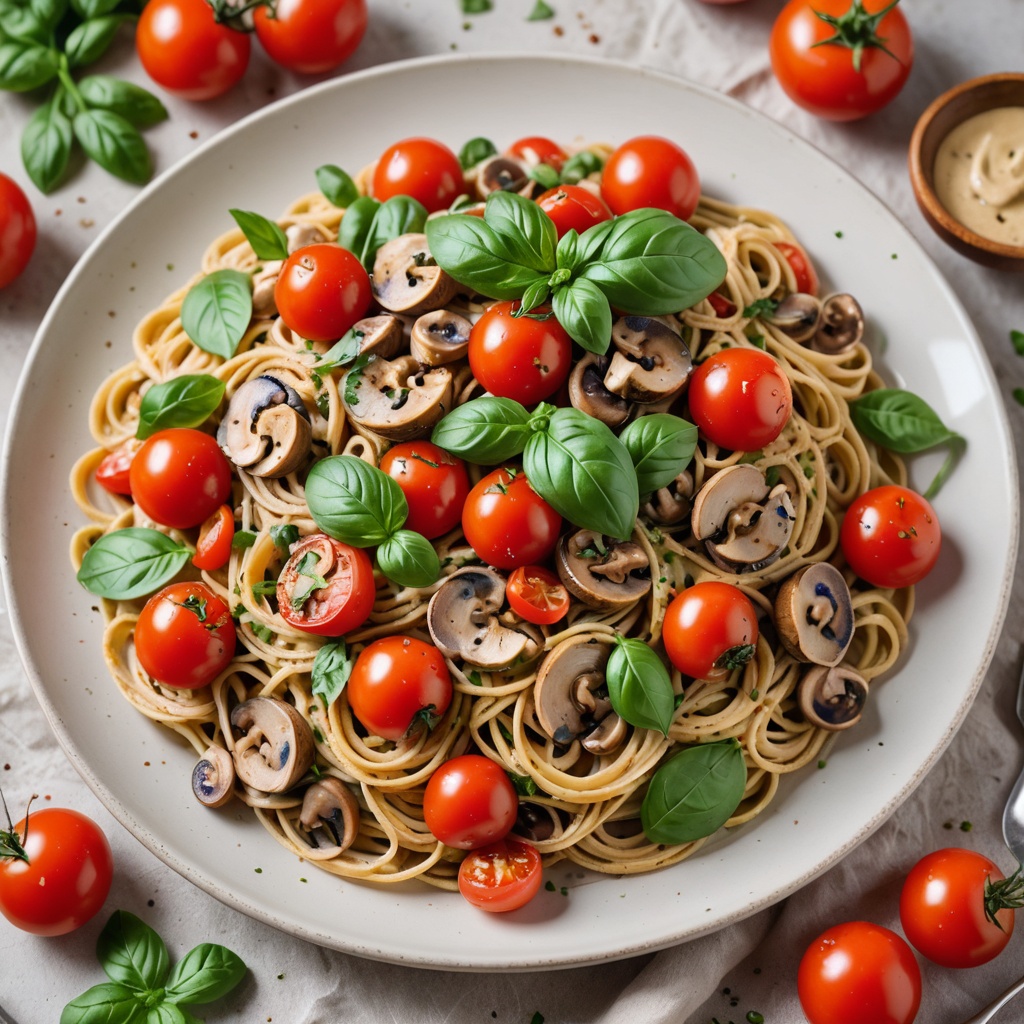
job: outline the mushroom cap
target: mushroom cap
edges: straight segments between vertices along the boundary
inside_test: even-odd
[[[624,425],[631,415],[631,404],[619,395],[614,394],[605,386],[604,377],[611,360],[609,356],[587,353],[572,369],[568,383],[568,392],[571,405],[613,428]]]
[[[822,303],[817,297],[808,293],[794,292],[783,298],[769,318],[771,323],[798,343],[804,343],[813,338],[821,321]]]
[[[315,751],[311,727],[292,705],[280,699],[260,696],[252,698],[237,705],[230,714],[231,725],[242,733],[233,745],[232,756],[238,778],[253,789],[268,793],[282,793],[296,785],[312,765]]]
[[[595,692],[605,687],[605,671],[613,644],[583,635],[576,635],[560,642],[548,652],[540,666],[534,686],[534,699],[537,721],[545,733],[558,744],[567,745],[587,731],[611,712],[609,702],[595,696]]]
[[[232,758],[226,749],[218,745],[211,745],[195,765],[192,774],[192,790],[198,801],[208,807],[216,808],[224,805],[233,795],[236,774]]]
[[[798,660],[830,667],[838,665],[849,648],[854,632],[854,619],[851,593],[842,574],[831,562],[817,562],[803,567],[785,580],[780,586],[774,603],[775,619],[780,639],[788,652]]]
[[[861,307],[855,298],[847,293],[836,293],[823,299],[821,322],[811,342],[811,347],[818,351],[829,354],[837,354],[848,349],[862,339],[864,331],[864,317]]]
[[[309,786],[303,797],[299,819],[302,829],[308,833],[311,845],[323,852],[339,853],[350,847],[358,834],[360,815],[358,803],[350,788],[335,776],[327,776]]]
[[[377,252],[371,277],[373,293],[380,305],[391,312],[416,315],[445,306],[455,295],[459,287],[456,281],[437,265],[430,253],[426,235],[422,233],[408,233],[397,237],[381,246]]]
[[[531,183],[526,168],[517,160],[506,155],[494,155],[480,164],[475,174],[475,183],[478,194],[483,198],[495,191],[503,191],[520,192]]]
[[[362,369],[357,388],[353,388],[355,401],[351,402],[347,394],[344,400],[345,411],[354,422],[390,440],[398,441],[425,437],[452,406],[453,377],[445,367],[424,368],[410,355],[393,360],[374,359]]]
[[[691,355],[680,335],[661,320],[643,316],[624,316],[615,321],[612,328],[611,339],[615,349],[604,377],[604,388],[628,401],[647,404],[662,401],[678,394],[685,386],[693,368]]]
[[[411,355],[426,365],[433,366],[445,365],[466,357],[472,325],[468,319],[447,309],[440,309],[423,314],[416,319],[411,329],[410,348]]]
[[[869,689],[867,681],[858,673],[847,666],[814,666],[805,671],[798,685],[797,695],[800,708],[806,719],[814,725],[830,731],[839,731],[849,728],[860,719]]]
[[[634,542],[610,539],[590,530],[583,529],[561,538],[556,549],[556,568],[561,581],[574,596],[589,607],[602,611],[621,609],[634,603],[646,595],[651,587],[649,560],[642,547]],[[640,574],[645,570],[649,571],[647,576]]]

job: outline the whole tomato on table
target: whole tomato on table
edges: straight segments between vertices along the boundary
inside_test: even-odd
[[[321,74],[332,70],[353,54],[364,36],[368,20],[366,0],[276,0],[273,6],[261,5],[256,7],[253,16],[255,34],[266,52],[275,62],[288,69],[303,74]]]
[[[34,250],[37,237],[37,226],[30,202],[18,184],[5,174],[0,173],[0,289],[16,279],[24,270]]]

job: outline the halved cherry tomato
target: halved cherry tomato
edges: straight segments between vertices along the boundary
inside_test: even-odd
[[[536,848],[527,842],[508,838],[470,851],[460,865],[458,881],[461,894],[472,905],[489,912],[505,912],[519,909],[531,900],[540,889],[542,878],[542,864],[540,855]]]
[[[183,582],[169,585],[150,598],[143,608],[136,623],[134,641],[139,663],[152,678],[167,686],[183,689],[195,689],[211,683],[230,663],[235,653],[236,635],[233,621],[227,607],[208,586],[199,582]]]
[[[331,71],[353,54],[364,36],[368,19],[366,0],[277,0],[272,8],[261,4],[253,11],[253,24],[256,35],[264,49],[276,63],[297,73],[314,75]]]
[[[30,202],[21,187],[6,174],[0,173],[0,289],[16,279],[25,269],[35,248],[37,237],[37,224]]]
[[[230,557],[235,528],[233,510],[227,505],[223,505],[201,525],[192,564],[197,568],[207,571],[214,571],[226,565]]]
[[[720,293],[716,291],[709,294],[707,297],[709,304],[711,305],[716,317],[725,319],[734,316],[737,311],[736,305]]]
[[[142,443],[134,439],[129,439],[104,456],[97,467],[95,477],[98,483],[111,493],[126,496],[131,495],[130,468],[133,459]]]
[[[519,801],[513,784],[502,767],[488,758],[477,754],[466,754],[454,758],[441,765],[428,780],[423,799],[423,813],[425,822],[433,835],[447,846],[470,850],[485,846],[504,838],[515,824]]]
[[[407,195],[417,200],[430,212],[446,209],[458,196],[466,191],[464,175],[456,154],[444,144],[431,138],[416,137],[403,140],[389,147],[380,157],[373,172],[371,194],[382,202],[396,195]]]
[[[559,239],[570,230],[575,230],[581,234],[590,227],[611,219],[613,215],[604,200],[587,189],[576,185],[559,185],[543,193],[536,201],[555,224],[557,235]]]
[[[279,612],[288,624],[305,632],[332,637],[342,636],[364,623],[372,610],[376,594],[372,563],[364,550],[356,548],[323,534],[314,534],[304,538],[295,545],[278,579],[276,593]]]
[[[557,172],[561,170],[567,158],[567,154],[557,143],[546,137],[532,136],[518,139],[507,148],[507,154],[521,160],[531,167],[541,163],[553,167]]]
[[[817,273],[806,253],[798,244],[786,242],[777,242],[773,245],[782,254],[789,264],[794,274],[797,290],[801,292],[817,296],[820,287]]]
[[[520,618],[535,624],[553,624],[565,616],[571,606],[569,593],[556,574],[545,568],[533,565],[516,568],[506,582],[506,597],[511,608]]]
[[[352,713],[370,734],[394,741],[400,740],[422,724],[430,729],[447,710],[451,702],[453,690],[450,674],[443,656],[433,645],[409,636],[393,635],[373,641],[358,654],[345,691]]]
[[[650,207],[662,209],[686,221],[693,215],[699,200],[700,182],[698,173],[688,154],[673,141],[657,136],[640,136],[625,142],[612,153],[602,170],[601,185],[602,197],[613,212],[620,215],[636,209]]]
[[[407,500],[409,511],[405,526],[431,539],[441,536],[455,528],[460,522],[463,508],[470,489],[467,471],[462,461],[430,441],[418,440],[396,444],[384,454],[380,462],[380,469],[396,480]]]

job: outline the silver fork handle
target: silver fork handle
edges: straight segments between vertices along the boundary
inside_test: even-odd
[[[963,1024],[986,1024],[994,1018],[996,1013],[1024,989],[1024,977],[1008,989],[992,1003],[974,1016],[963,1022]]]
[[[1022,771],[1016,782],[1005,807],[1003,818],[1003,835],[1007,846],[1020,863],[1024,863],[1024,771]]]

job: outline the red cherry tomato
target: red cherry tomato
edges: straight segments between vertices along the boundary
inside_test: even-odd
[[[921,974],[913,953],[905,941],[889,929],[868,922],[856,921],[838,925],[826,931],[809,945],[799,965],[797,984],[801,1006],[810,1024],[910,1024],[915,1019],[921,998]]]
[[[449,707],[453,690],[450,675],[442,653],[433,645],[408,636],[394,635],[374,641],[361,651],[357,658],[345,691],[353,714],[370,734],[394,741],[399,741],[422,723],[430,729]]]
[[[604,166],[601,179],[601,195],[614,214],[620,215],[636,209],[651,207],[662,209],[686,221],[695,211],[700,196],[700,182],[698,173],[688,154],[674,142],[658,136],[640,136],[626,142],[613,152]]]
[[[1016,900],[1001,898],[999,894],[1004,876],[994,863],[980,854],[968,850],[952,848],[936,851],[923,857],[910,871],[904,883],[900,899],[900,918],[907,939],[923,956],[944,967],[965,968],[986,963],[1003,951],[1012,936],[1015,922],[1014,906],[1021,906],[1019,892]],[[988,916],[987,909],[991,909],[994,920]]]
[[[734,316],[738,310],[734,303],[719,292],[712,292],[707,297],[716,317],[725,319]]]
[[[301,338],[324,342],[338,339],[366,314],[372,300],[369,276],[357,258],[341,246],[330,243],[314,243],[293,251],[285,261],[274,288],[275,303],[284,323]]]
[[[555,550],[563,519],[530,486],[523,471],[500,468],[483,477],[470,491],[463,510],[462,525],[466,539],[474,550],[486,562],[500,569],[510,569],[543,561]]]
[[[11,832],[0,832],[0,838],[13,849],[21,849],[26,857],[0,855],[0,911],[16,927],[39,936],[56,936],[71,932],[90,920],[101,908],[110,890],[113,868],[111,849],[103,832],[91,819],[75,810],[49,807],[28,814]]]
[[[539,891],[542,879],[542,864],[540,855],[536,848],[527,842],[508,838],[470,851],[460,865],[458,881],[461,894],[472,905],[489,912],[505,912],[519,909],[531,900]]]
[[[663,627],[663,642],[671,663],[684,674],[697,679],[721,679],[729,675],[732,670],[746,663],[754,654],[759,634],[756,609],[752,601],[740,590],[731,584],[715,581],[698,582],[678,594],[667,607]]]
[[[862,5],[851,0],[790,0],[778,16],[771,31],[769,49],[772,67],[778,81],[793,102],[819,117],[840,121],[859,119],[880,109],[894,99],[908,78],[913,61],[914,49],[910,28],[900,8],[892,7],[878,22],[877,15],[891,0],[864,0]],[[865,44],[857,57],[856,39],[880,41],[884,46]],[[822,15],[840,19],[841,28],[837,31]],[[831,42],[838,34],[841,41]]]
[[[423,804],[424,819],[432,834],[441,842],[450,847],[471,850],[488,845],[504,838],[515,823],[518,810],[518,797],[511,781],[502,767],[488,758],[474,753],[456,757],[442,764],[429,779],[424,793]]]
[[[457,156],[445,145],[434,139],[418,137],[403,140],[389,147],[380,157],[373,172],[371,193],[382,202],[396,195],[407,195],[417,200],[430,212],[445,209],[461,194],[466,191],[464,176]]]
[[[428,441],[420,440],[396,444],[383,455],[379,468],[397,481],[407,500],[409,511],[405,526],[431,539],[444,535],[460,524],[464,504],[469,492],[469,480],[465,465],[461,460]]]
[[[548,138],[539,136],[532,136],[518,139],[507,148],[507,155],[517,158],[531,167],[540,164],[545,164],[554,168],[557,172],[561,170],[567,158],[565,151],[556,143]]]
[[[604,200],[587,189],[576,185],[561,185],[548,190],[535,201],[554,222],[559,239],[570,230],[575,230],[581,234],[590,227],[611,219],[613,215]]]
[[[294,548],[279,577],[276,592],[279,612],[288,624],[305,632],[323,636],[336,637],[343,635],[363,624],[371,613],[375,598],[375,585],[372,563],[366,552],[322,534],[314,534],[302,539]]]
[[[201,527],[192,564],[197,568],[207,571],[214,571],[223,567],[229,561],[235,529],[233,510],[227,505],[223,505],[205,520]]]
[[[149,0],[142,10],[136,29],[136,48],[143,67],[151,79],[168,91],[189,100],[208,100],[225,93],[241,79],[248,65],[251,47],[249,35],[217,22],[210,4],[203,0]]]
[[[135,648],[139,663],[152,678],[167,686],[182,689],[197,689],[210,683],[228,667],[234,655],[236,642],[234,625],[228,608],[207,585],[197,582],[184,582],[169,585],[150,598],[142,609],[135,627]]]
[[[510,575],[506,584],[506,597],[510,607],[520,618],[535,624],[553,624],[562,619],[568,612],[570,605],[569,593],[556,574],[545,568],[533,565],[516,568]]]
[[[332,71],[354,53],[365,33],[368,19],[366,0],[276,0],[272,15],[269,7],[257,6],[253,15],[255,33],[264,49],[275,62],[294,72],[313,75]]]
[[[185,529],[199,525],[225,503],[231,494],[232,476],[231,466],[213,437],[193,428],[168,428],[152,435],[142,444],[131,463],[129,471],[130,491],[140,509],[158,523],[177,529]]]
[[[791,385],[784,371],[771,355],[757,348],[725,348],[700,363],[691,377],[688,389],[688,401],[691,418],[705,437],[722,448],[734,451],[755,451],[774,441],[788,422],[793,406]]]
[[[775,242],[775,247],[785,258],[793,271],[798,291],[816,296],[819,291],[819,278],[813,265],[802,248],[795,243],[783,242]]]
[[[841,526],[840,543],[845,558],[855,573],[867,582],[879,587],[896,588],[918,583],[932,570],[939,556],[941,545],[941,530],[938,518],[930,503],[922,496],[907,488],[895,485],[885,485],[868,491],[855,499],[846,512]]]
[[[97,467],[95,477],[98,483],[111,493],[126,496],[131,495],[130,466],[141,443],[133,439],[129,439],[104,456]]]
[[[37,237],[37,226],[33,211],[27,196],[16,182],[5,174],[0,173],[0,288],[7,286],[23,272],[33,253]]]
[[[509,301],[493,303],[477,321],[470,332],[468,355],[470,367],[479,383],[495,396],[510,398],[525,405],[532,405],[553,395],[567,379],[572,364],[572,341],[562,326],[551,316],[538,320],[534,314],[519,316],[512,315],[520,304]],[[545,316],[549,311],[536,310],[536,315]]]

